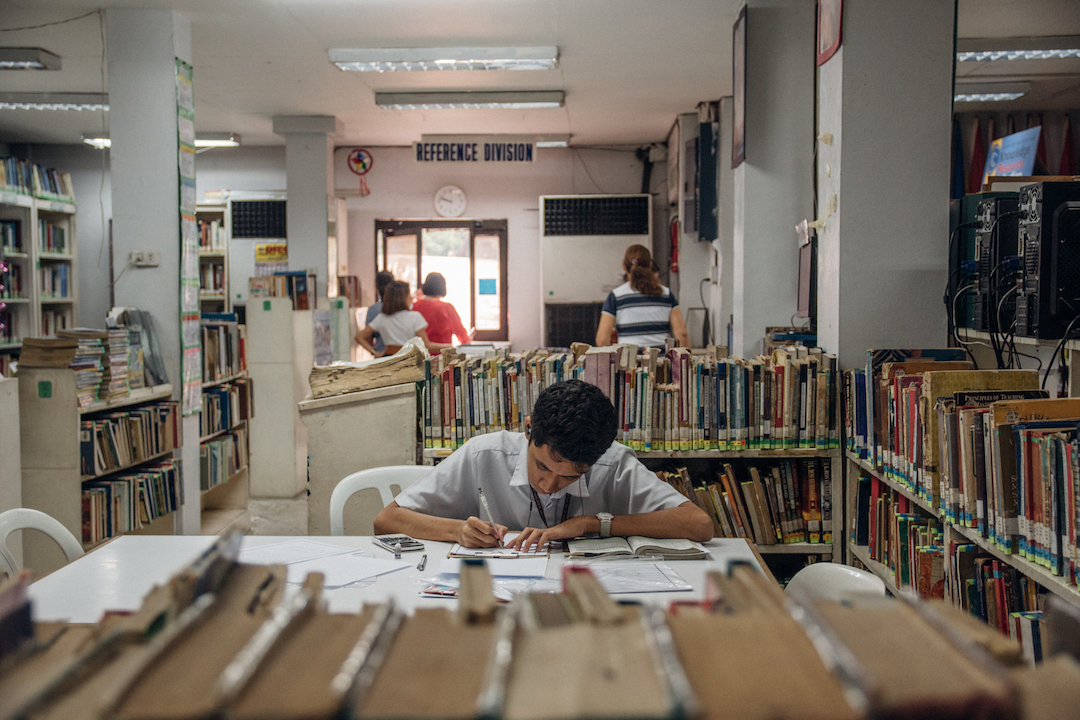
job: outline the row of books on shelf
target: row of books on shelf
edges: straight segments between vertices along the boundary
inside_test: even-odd
[[[236,313],[203,313],[200,320],[203,355],[203,382],[214,382],[241,372],[246,369],[245,344],[245,326],[239,325]]]
[[[832,504],[831,465],[828,459],[805,460],[786,460],[773,464],[751,464],[737,469],[730,463],[725,463],[722,471],[717,472],[715,478],[692,478],[685,467],[674,471],[658,471],[658,476],[700,507],[713,521],[716,537],[744,537],[759,545],[832,542]]]
[[[6,307],[0,307],[0,344],[9,344],[19,342],[21,336],[18,331],[17,321],[11,309]]]
[[[242,421],[254,416],[254,403],[253,384],[250,378],[240,378],[223,385],[205,388],[202,394],[202,411],[200,416],[201,436],[205,436],[228,429],[233,429]]]
[[[912,591],[924,598],[943,598],[1020,643],[1024,653],[1032,662],[1041,660],[1040,638],[1043,634],[1043,610],[1047,593],[1036,581],[1017,569],[992,556],[977,545],[963,539],[946,541],[941,522],[920,512],[909,499],[896,492],[876,477],[861,471],[856,479],[855,502],[851,540],[857,545],[866,547],[870,558],[886,567],[890,578],[898,589]]]
[[[56,199],[74,203],[73,186],[70,173],[62,172],[36,164],[24,159],[12,157],[0,158],[0,188],[8,191],[50,199]]]
[[[226,232],[222,221],[218,220],[211,221],[199,221],[198,225],[200,241],[199,246],[200,251],[224,251],[226,248]]]
[[[136,470],[112,476],[108,479],[84,483],[82,493],[82,540],[84,544],[95,544],[123,533],[138,529],[158,518],[175,511],[184,501],[181,462],[175,458],[142,466]]]
[[[247,429],[242,427],[235,431],[215,439],[202,443],[200,447],[200,489],[206,491],[226,482],[238,472],[248,466],[248,451]]]
[[[51,336],[55,335],[60,331],[70,329],[73,324],[71,311],[68,309],[42,309],[40,316],[41,323],[40,327],[42,336]]]
[[[28,289],[24,284],[24,279],[22,267],[19,263],[5,262],[0,259],[0,299],[10,299],[26,297]]]
[[[54,262],[41,265],[38,271],[39,292],[43,297],[60,298],[68,298],[70,294],[69,280],[71,273],[70,265],[65,262]]]
[[[148,459],[182,445],[182,427],[180,420],[178,404],[174,401],[162,401],[123,411],[114,412],[80,422],[80,469],[83,476],[98,476]]]
[[[0,220],[0,255],[10,253],[24,253],[22,240],[21,227],[21,221],[17,220]]]
[[[638,451],[829,449],[840,446],[835,408],[835,357],[801,347],[775,351],[772,356],[744,360],[725,356],[714,349],[695,351],[677,347],[661,355],[658,350],[625,345],[592,348],[576,343],[571,352],[530,351],[512,356],[496,350],[483,357],[467,357],[444,351],[440,357],[424,360],[424,447],[455,449],[474,435],[500,430],[519,430],[540,392],[552,383],[574,378],[597,385],[614,404],[621,429],[618,440]]]
[[[225,292],[225,269],[223,264],[217,263],[203,263],[200,268],[200,293],[220,294]]]
[[[294,310],[304,310],[315,309],[316,283],[316,275],[312,272],[299,270],[295,271],[280,271],[273,274],[253,277],[249,278],[249,297],[253,299],[272,297],[288,297],[292,299]]]
[[[1078,579],[1077,524],[1080,520],[1080,498],[1074,446],[1080,421],[1080,399],[1047,397],[1034,370],[932,369],[936,366],[967,365],[966,361],[908,361],[882,364],[876,386],[878,416],[870,424],[858,411],[860,393],[866,392],[866,376],[855,370],[846,376],[846,411],[853,417],[855,435],[880,437],[880,450],[870,451],[870,443],[851,447],[862,456],[877,458],[884,475],[922,499],[945,521],[974,530],[1005,553],[1018,555],[1044,567],[1075,585]]]
[[[69,252],[68,237],[68,232],[66,227],[62,225],[50,222],[43,218],[38,219],[39,237],[39,248],[41,252],[46,253],[65,254]]]

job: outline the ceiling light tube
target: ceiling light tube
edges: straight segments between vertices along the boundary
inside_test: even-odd
[[[199,148],[226,147],[238,147],[241,143],[241,137],[234,133],[207,133],[196,135],[195,146]],[[111,148],[111,140],[108,136],[97,135],[82,135],[83,142],[98,149]]]
[[[9,70],[61,70],[61,57],[41,48],[20,48],[0,48],[0,69]]]
[[[537,109],[562,107],[564,100],[564,91],[514,91],[472,92],[463,92],[418,92],[396,93],[376,93],[376,104],[387,109],[408,110],[455,109]]]
[[[0,109],[31,110],[74,110],[78,111],[87,110],[91,111],[108,110],[108,94],[94,93],[47,93],[0,93]]]
[[[957,61],[964,62],[1006,60],[1031,60],[1073,58],[1080,57],[1080,36],[1044,36],[1040,37],[971,38],[957,39]]]
[[[999,93],[959,93],[954,95],[954,102],[988,102],[1009,101],[1017,99],[1026,95],[1022,92],[1001,92]]]
[[[446,48],[381,48],[359,49],[336,48],[328,50],[329,60],[343,70],[367,72],[467,70],[543,70],[557,68],[558,48],[554,46],[533,46],[529,47],[468,47]]]

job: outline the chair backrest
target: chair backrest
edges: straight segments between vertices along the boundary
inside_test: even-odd
[[[12,576],[17,575],[21,569],[7,547],[8,536],[14,531],[24,529],[36,529],[50,536],[60,547],[69,562],[83,555],[82,545],[70,531],[60,522],[46,513],[37,510],[25,508],[16,508],[0,513],[0,570]]]
[[[886,590],[884,582],[872,573],[847,565],[829,562],[816,562],[798,571],[789,582],[786,588],[788,592],[801,591],[815,599],[840,600],[857,596],[884,596]]]
[[[344,535],[344,510],[347,500],[358,491],[369,488],[379,489],[383,508],[393,501],[392,485],[397,485],[400,492],[433,470],[432,466],[399,465],[368,469],[351,474],[339,482],[333,491],[330,501],[330,535],[339,536]]]

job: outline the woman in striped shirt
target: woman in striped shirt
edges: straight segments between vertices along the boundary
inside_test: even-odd
[[[612,331],[617,332],[618,342],[647,347],[663,348],[668,337],[674,337],[680,347],[690,347],[689,336],[676,298],[669,288],[661,285],[649,249],[636,243],[627,249],[623,260],[626,282],[611,292],[605,300],[596,337],[596,346],[610,345],[613,341]]]

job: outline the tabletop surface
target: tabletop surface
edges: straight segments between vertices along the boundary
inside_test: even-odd
[[[136,610],[151,587],[162,584],[215,541],[214,536],[148,536],[126,535],[99,547],[31,585],[29,591],[36,621],[96,622],[106,610]],[[455,600],[420,596],[420,591],[437,578],[442,560],[451,547],[450,543],[424,541],[427,560],[424,570],[415,569],[422,553],[406,553],[402,559],[412,561],[406,568],[347,586],[324,590],[324,596],[331,612],[355,612],[365,603],[381,602],[392,598],[410,612],[417,607],[453,607]],[[705,574],[712,570],[726,571],[731,562],[740,560],[760,567],[752,548],[742,539],[714,539],[705,544],[710,556],[707,560],[669,561],[669,566],[694,588],[690,591],[623,594],[615,597],[647,603],[665,604],[673,600],[702,599]],[[306,539],[356,549],[361,555],[383,559],[394,557],[364,536],[311,537],[307,536],[248,536],[243,539],[243,548],[280,544],[291,540]],[[564,556],[556,552],[549,556],[545,578],[556,579],[560,576]]]

